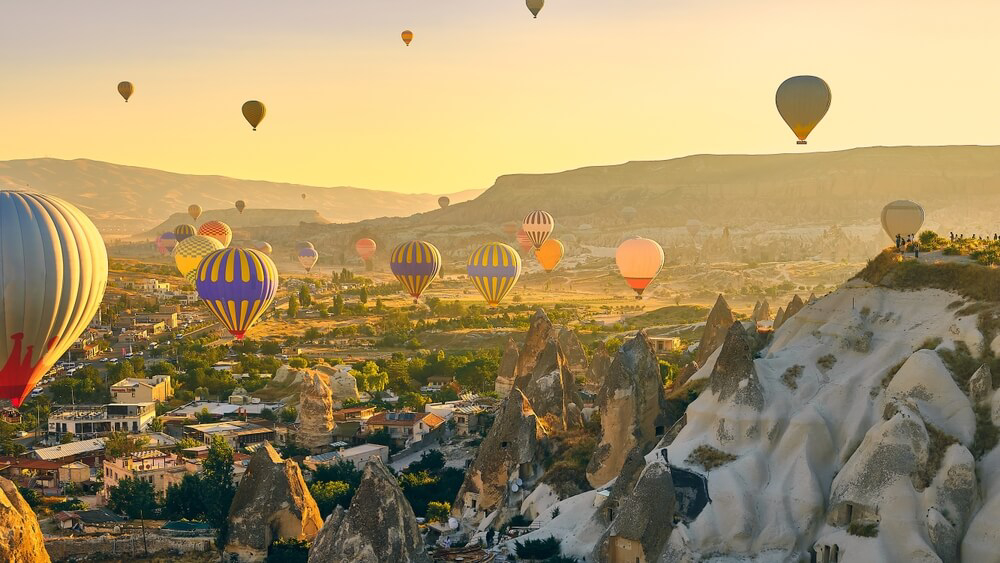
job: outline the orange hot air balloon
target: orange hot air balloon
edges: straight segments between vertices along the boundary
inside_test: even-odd
[[[401,35],[403,42],[408,46],[409,46],[414,36],[413,32],[409,30],[404,30]]]
[[[541,247],[535,251],[535,255],[540,264],[546,272],[551,272],[557,267],[564,255],[565,249],[563,244],[558,240],[550,238],[543,243]]]
[[[357,254],[365,261],[370,260],[374,255],[377,249],[375,241],[369,238],[364,238],[357,241],[355,247]]]
[[[502,229],[505,234],[510,236],[514,236],[521,228],[521,222],[510,221],[502,224]]]
[[[628,284],[637,293],[637,299],[641,299],[642,294],[662,268],[664,260],[664,253],[662,247],[655,241],[640,237],[636,237],[623,242],[616,251],[616,262],[620,272]]]

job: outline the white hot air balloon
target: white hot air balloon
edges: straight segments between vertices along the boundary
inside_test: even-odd
[[[894,242],[898,236],[904,239],[917,235],[924,222],[924,211],[919,204],[906,200],[897,200],[886,205],[883,209],[881,215],[881,223],[886,233]]]

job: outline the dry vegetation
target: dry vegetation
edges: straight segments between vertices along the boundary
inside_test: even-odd
[[[686,461],[687,463],[700,466],[707,471],[723,466],[737,459],[737,456],[725,452],[706,444],[697,447],[689,456]]]

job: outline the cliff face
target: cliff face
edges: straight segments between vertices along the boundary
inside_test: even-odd
[[[35,515],[18,491],[15,483],[0,477],[0,528],[3,532],[0,536],[0,561],[11,562],[38,563],[47,563],[51,560],[45,549],[43,536]]]
[[[229,537],[225,552],[238,555],[241,561],[265,561],[269,545],[275,540],[285,538],[311,540],[316,536],[323,524],[318,507],[307,488],[298,464],[291,460],[283,460],[268,442],[254,453],[247,470],[241,480],[229,512]]]
[[[636,447],[642,455],[649,452],[656,444],[666,427],[665,413],[666,403],[658,362],[653,347],[644,331],[640,331],[636,336],[624,344],[612,363],[597,400],[601,423],[601,430],[598,440],[598,446],[590,460],[587,470],[587,478],[592,486],[599,488],[618,475],[624,465],[627,454]]]
[[[525,492],[541,475],[547,450],[547,433],[524,394],[515,387],[503,403],[487,436],[483,441],[474,461],[467,471],[465,480],[453,505],[452,514],[461,520],[464,526],[474,528],[487,518],[492,518],[492,527],[499,528],[513,516]],[[520,478],[522,484],[512,488]]]
[[[426,553],[415,515],[398,484],[380,459],[374,458],[366,464],[361,482],[348,510],[338,507],[326,520],[309,553],[308,563],[324,563],[338,561],[364,563],[399,562],[416,563],[430,563],[431,559]]]

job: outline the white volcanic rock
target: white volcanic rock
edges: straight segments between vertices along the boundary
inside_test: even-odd
[[[887,389],[888,396],[895,399],[904,399],[916,406],[923,418],[947,433],[958,438],[964,445],[970,445],[975,428],[975,418],[970,401],[957,385],[936,352],[921,349],[908,358],[893,378]]]

